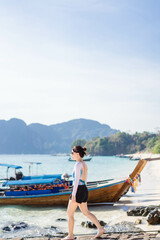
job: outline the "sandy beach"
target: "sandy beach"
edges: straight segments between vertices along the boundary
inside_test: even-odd
[[[114,206],[118,206],[125,207],[126,209],[135,208],[141,206],[149,206],[151,205],[156,206],[160,205],[160,176],[159,172],[160,168],[160,160],[155,160],[151,161],[147,161],[147,163],[141,174],[141,183],[137,188],[137,189],[136,193],[133,193],[129,192]],[[147,222],[145,217],[128,217],[124,216],[124,220],[131,221],[129,222],[134,222],[139,218],[142,220],[142,224],[139,225],[140,228],[145,231],[160,231],[160,225],[149,225]],[[157,153],[156,156],[152,154],[152,158],[153,157],[157,157]],[[145,154],[143,157],[150,157]]]
[[[160,239],[160,234],[158,233],[160,230],[160,225],[149,225],[145,217],[139,216],[138,217],[132,216],[127,216],[127,211],[130,209],[135,208],[139,206],[149,206],[151,205],[156,206],[160,205],[160,176],[159,172],[160,166],[160,161],[156,160],[154,161],[148,161],[141,174],[141,184],[139,184],[135,193],[130,191],[124,196],[116,204],[112,205],[105,204],[96,206],[89,206],[89,210],[96,215],[99,220],[102,220],[107,223],[105,227],[107,233],[102,236],[103,239]],[[91,239],[96,233],[95,229],[89,229],[81,226],[81,222],[89,220],[85,216],[84,217],[78,209],[75,214],[75,236],[77,236],[77,239]],[[67,222],[61,222],[61,229],[65,232],[67,232]],[[33,238],[36,239],[43,239],[47,240],[52,239],[61,239],[56,237],[47,237],[43,238]],[[141,233],[133,233],[130,225],[134,226],[136,232],[136,227],[138,232],[140,228]],[[64,210],[62,217],[67,219],[67,214]],[[141,224],[135,224],[138,218],[141,220]],[[17,240],[24,239],[28,239],[26,238],[14,238]],[[78,230],[81,228],[81,231]]]

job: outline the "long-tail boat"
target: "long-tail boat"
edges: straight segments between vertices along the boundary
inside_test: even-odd
[[[4,184],[6,186],[30,186],[36,184],[51,184],[55,184],[55,188],[48,190],[37,190],[17,191],[17,192],[12,189],[4,191],[3,196],[0,196],[0,205],[20,205],[35,206],[37,207],[46,206],[67,205],[72,189],[69,187],[66,188],[58,186],[57,180],[62,181],[57,177],[53,178],[54,175],[51,175],[45,178],[37,178],[27,179],[15,181],[9,181]],[[131,185],[134,181],[139,175],[143,169],[147,161],[141,159],[138,163],[133,172],[129,175],[128,179],[123,178],[122,180],[116,181],[111,179],[100,181],[88,182],[87,187],[88,187],[89,195],[88,203],[101,203],[110,202],[114,203],[118,201],[129,189]],[[57,188],[56,186],[57,183]]]
[[[93,158],[91,157],[87,157],[82,159],[84,160],[82,161],[89,161]],[[70,157],[68,160],[68,161],[75,162],[77,160],[74,160]]]

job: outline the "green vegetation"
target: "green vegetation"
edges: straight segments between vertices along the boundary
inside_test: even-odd
[[[86,140],[82,139],[78,139],[76,140],[72,143],[71,148],[72,148],[76,145],[84,146],[86,144]]]
[[[136,132],[136,133],[132,135],[124,132],[117,132],[116,134],[112,135],[109,137],[105,137],[99,138],[101,137],[95,137],[90,140],[86,141],[84,140],[78,139],[72,143],[72,147],[75,145],[79,145],[86,146],[88,154],[95,155],[114,155],[123,153],[124,154],[128,154],[138,152],[140,151],[156,153],[160,153],[160,134],[155,134],[147,132],[140,133]]]

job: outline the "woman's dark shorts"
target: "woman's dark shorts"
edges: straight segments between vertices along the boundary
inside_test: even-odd
[[[88,198],[88,190],[86,186],[87,185],[78,185],[76,196],[76,202],[78,203],[87,202]],[[72,193],[70,196],[70,200],[72,197]]]

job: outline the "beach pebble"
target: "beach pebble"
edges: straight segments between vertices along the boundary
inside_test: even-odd
[[[87,222],[83,222],[82,221],[81,226],[88,228],[96,228],[96,225],[93,223],[89,221],[85,221]],[[99,222],[101,226],[105,226],[106,224],[104,221],[100,220]]]
[[[135,222],[136,226],[137,225],[142,223],[142,219],[137,219]]]
[[[56,221],[66,221],[68,220],[63,218],[60,218],[56,219]]]
[[[99,222],[101,226],[105,226],[107,223],[101,220]]]
[[[158,209],[154,209],[154,210],[150,212],[147,218],[148,223],[152,225],[159,224],[160,224],[160,211]]]
[[[11,228],[8,226],[6,226],[1,229],[4,231],[11,231]]]
[[[56,231],[57,227],[53,226],[49,227],[52,229],[55,229]]]
[[[131,209],[127,211],[127,215],[130,216],[139,216],[138,212],[134,209]]]
[[[142,214],[142,216],[146,217],[149,213],[150,211],[147,207]]]
[[[93,222],[85,221],[87,222],[83,222],[82,221],[81,226],[88,228],[96,228],[95,224],[91,223]]]

